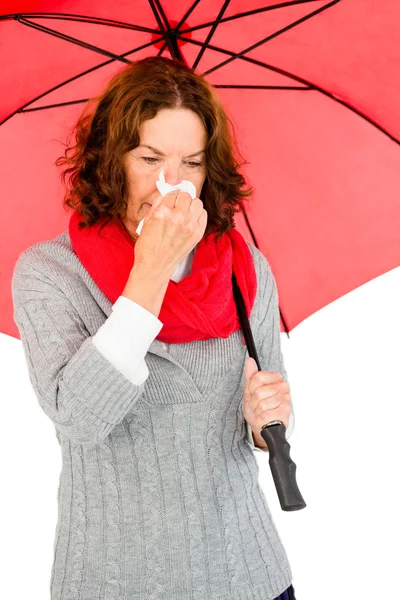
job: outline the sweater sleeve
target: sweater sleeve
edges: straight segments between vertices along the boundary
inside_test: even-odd
[[[261,299],[259,318],[259,329],[258,334],[261,341],[260,346],[257,350],[262,369],[275,372],[280,372],[284,381],[288,382],[288,377],[281,348],[281,341],[279,303],[279,297],[276,282],[270,266],[266,258],[255,246],[251,246],[256,261],[258,261],[259,283],[261,291]],[[246,421],[247,435],[247,441],[254,451],[269,452],[267,449],[262,449],[255,446],[250,425]],[[292,412],[289,418],[288,425],[285,435],[287,440],[294,430],[295,422],[295,417],[292,402]]]
[[[99,351],[80,316],[63,291],[22,254],[15,266],[12,281],[12,292],[14,308],[14,320],[19,330],[32,386],[41,407],[54,424],[57,430],[72,441],[83,444],[99,443],[105,439],[116,425],[120,423],[144,392],[144,383],[134,384]],[[153,331],[157,330],[153,322]]]

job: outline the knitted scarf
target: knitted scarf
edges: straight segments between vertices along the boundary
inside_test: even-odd
[[[175,344],[220,337],[225,338],[241,328],[233,295],[232,276],[233,271],[242,294],[249,318],[254,303],[257,289],[257,279],[252,254],[242,235],[234,227],[216,241],[217,232],[201,239],[195,251],[191,273],[178,282],[170,279],[158,319],[164,324],[157,337],[160,341]],[[118,299],[125,287],[135,260],[135,244],[119,220],[107,224],[99,231],[105,220],[79,231],[78,225],[82,218],[76,210],[69,219],[69,234],[73,248],[80,261],[99,288],[112,303]]]

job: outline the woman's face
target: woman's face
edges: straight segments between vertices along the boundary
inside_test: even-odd
[[[156,184],[162,167],[166,182],[172,185],[177,185],[183,179],[191,181],[196,186],[196,196],[200,197],[201,190],[206,176],[205,167],[205,150],[207,138],[207,132],[199,116],[193,111],[186,109],[161,109],[154,118],[143,122],[139,128],[140,140],[139,146],[125,154],[124,161],[129,187],[129,197],[126,217],[122,220],[132,239],[137,240],[136,229],[139,223],[150,212],[150,206],[159,194]]]

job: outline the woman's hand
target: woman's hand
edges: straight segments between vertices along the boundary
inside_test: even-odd
[[[145,219],[140,237],[136,242],[134,253],[136,266],[140,264],[147,272],[157,276],[166,274],[169,278],[180,263],[193,249],[203,237],[207,224],[207,213],[203,206],[203,202],[198,198],[193,199],[189,193],[178,190],[172,190],[163,197],[159,195]]]
[[[262,426],[273,420],[281,420],[287,429],[292,407],[290,389],[290,385],[283,380],[280,373],[264,371],[259,371],[255,360],[247,356],[244,371],[246,382],[244,392],[244,418],[250,426],[254,435],[258,447],[269,449],[261,435],[261,430]]]

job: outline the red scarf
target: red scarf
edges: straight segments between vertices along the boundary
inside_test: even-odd
[[[201,239],[195,251],[191,273],[178,282],[170,279],[158,319],[164,324],[157,337],[160,341],[175,344],[220,337],[225,338],[241,328],[233,295],[232,276],[232,268],[243,297],[247,312],[249,317],[254,303],[257,287],[257,279],[252,254],[242,235],[234,228],[224,234],[219,241],[215,241],[217,234],[213,233]],[[131,270],[134,264],[134,253],[135,243],[130,237],[119,220],[104,226],[99,237],[98,232],[104,220],[90,227],[79,230],[80,215],[75,211],[70,218],[69,233],[72,246],[80,261],[99,288],[111,302],[114,304],[125,288]]]

